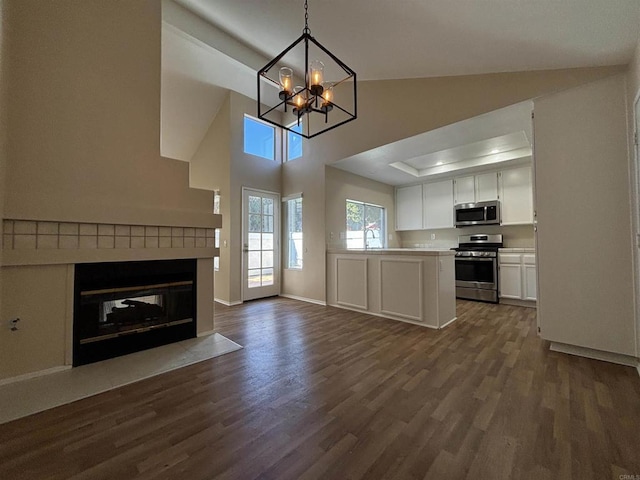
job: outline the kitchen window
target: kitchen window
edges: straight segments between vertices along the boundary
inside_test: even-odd
[[[244,153],[253,155],[270,160],[275,160],[275,127],[245,114],[244,119]]]
[[[386,235],[386,212],[384,207],[353,200],[346,199],[346,237],[348,249],[377,248],[384,248]]]
[[[285,248],[286,268],[291,269],[302,269],[303,263],[303,237],[302,224],[303,220],[302,213],[302,195],[298,194],[292,196],[284,197],[286,225],[286,237]]]

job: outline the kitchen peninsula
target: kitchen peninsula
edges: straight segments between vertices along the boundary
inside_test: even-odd
[[[327,254],[327,304],[333,306],[367,313],[437,329],[444,327],[456,319],[454,258],[455,252],[450,250],[395,248],[387,249],[328,249]]]

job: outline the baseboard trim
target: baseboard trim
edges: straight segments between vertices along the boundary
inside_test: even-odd
[[[210,331],[206,331],[198,333],[197,334],[197,338],[203,337],[211,335],[215,333],[215,330],[208,330]]]
[[[326,302],[314,299],[288,294],[284,294],[282,293],[278,296],[291,299],[305,302],[323,306],[327,306]]]
[[[32,372],[16,376],[3,379],[0,379],[0,386],[22,381],[52,374],[57,373],[71,369],[73,367],[70,365],[62,365],[64,366],[59,366],[34,372]]]
[[[514,306],[518,306],[530,308],[537,308],[537,302],[535,301],[522,300],[505,298],[499,298],[499,304],[506,305]]]
[[[235,306],[242,304],[244,302],[240,301],[228,302],[224,300],[217,298],[214,297],[214,302],[220,303],[228,307]]]
[[[550,342],[550,350],[553,351],[572,355],[579,356],[612,363],[628,366],[635,367],[640,370],[638,366],[636,358],[626,355],[592,349],[590,348],[577,346],[554,342]]]
[[[437,330],[441,329],[454,322],[458,318],[455,317],[444,324],[440,327],[404,318],[399,317],[395,317],[374,312],[371,312],[366,310],[348,307],[341,304],[326,304],[329,306],[351,311],[359,313],[365,314],[394,321],[398,321],[432,329]]]

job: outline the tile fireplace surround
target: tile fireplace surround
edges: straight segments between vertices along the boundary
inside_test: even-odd
[[[118,262],[193,258],[197,260],[196,272],[197,298],[196,309],[198,337],[213,332],[213,257],[220,253],[214,245],[215,229],[221,227],[221,216],[212,214],[202,225],[136,225],[4,219],[2,227],[3,242],[2,255],[2,322],[0,326],[0,384],[71,368],[73,353],[73,313],[75,264],[85,263]],[[6,324],[12,318],[20,318],[17,331],[12,331]]]

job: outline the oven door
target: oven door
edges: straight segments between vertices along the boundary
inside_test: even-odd
[[[492,257],[455,257],[455,269],[456,287],[497,290],[497,259]]]

